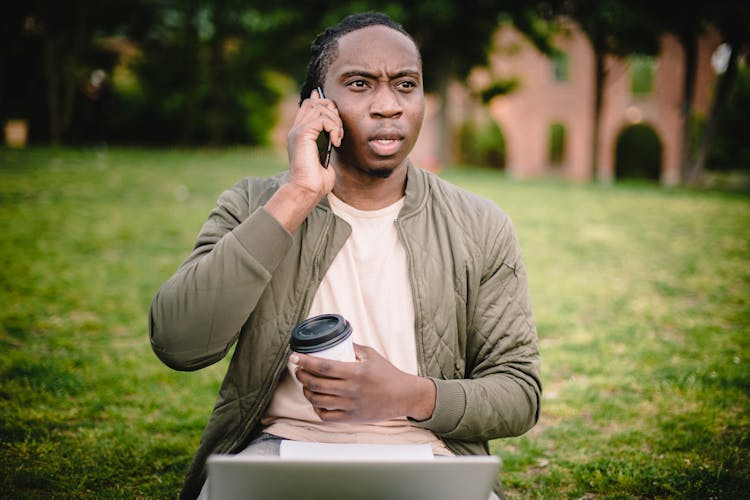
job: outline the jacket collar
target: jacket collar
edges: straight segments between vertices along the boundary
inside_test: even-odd
[[[399,214],[399,218],[407,217],[415,213],[421,209],[426,202],[429,189],[428,174],[421,169],[413,165],[410,160],[407,163],[407,170],[405,196],[405,202]],[[328,211],[332,210],[327,196],[323,196],[318,203],[318,207]]]
[[[411,161],[408,161],[407,168],[407,177],[405,193],[405,202],[399,214],[399,218],[409,217],[420,210],[425,205],[429,191],[428,173],[412,164]]]

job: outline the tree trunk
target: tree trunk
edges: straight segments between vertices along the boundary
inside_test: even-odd
[[[10,118],[9,102],[8,97],[5,92],[5,84],[7,77],[6,69],[7,65],[6,59],[6,55],[0,51],[0,124],[9,118]]]
[[[682,103],[681,109],[682,113],[681,152],[681,177],[684,184],[687,181],[691,163],[691,137],[693,104],[696,86],[698,43],[698,35],[696,31],[688,30],[682,34],[679,38],[684,50],[684,69]]]
[[[56,146],[61,143],[62,135],[61,115],[59,107],[59,74],[58,70],[59,66],[59,57],[56,42],[50,37],[46,35],[43,42],[44,48],[44,71],[46,79],[50,144]]]
[[[44,49],[44,72],[46,81],[47,93],[50,143],[55,146],[60,145],[70,125],[73,116],[76,93],[79,85],[79,61],[84,48],[89,38],[89,33],[87,29],[87,13],[83,4],[79,2],[73,28],[73,37],[72,41],[64,35],[56,35],[48,29],[44,32],[42,42]],[[48,25],[54,24],[51,18],[55,14],[48,8],[44,8],[43,17]]]
[[[209,64],[211,70],[209,78],[210,86],[210,94],[208,100],[208,111],[209,143],[213,146],[221,146],[225,141],[227,124],[228,92],[229,78],[225,56],[224,45],[228,35],[228,28],[226,20],[227,15],[225,2],[217,1],[214,5],[213,19],[214,29],[213,40],[211,46],[211,56]]]
[[[197,18],[199,12],[198,3],[194,1],[188,3],[183,13],[184,17],[184,81],[185,97],[182,109],[183,113],[182,128],[180,132],[180,141],[184,146],[194,142],[198,111],[198,78],[200,42],[198,33]]]
[[[453,54],[445,56],[441,61],[441,68],[434,73],[436,76],[436,88],[441,100],[438,117],[439,121],[439,141],[437,154],[440,167],[454,161],[452,119],[449,108],[449,89],[451,78],[453,74]]]
[[[701,139],[697,150],[686,176],[686,183],[689,185],[694,185],[698,183],[702,174],[715,137],[718,126],[719,114],[727,100],[732,87],[737,76],[738,68],[737,45],[733,44],[729,44],[730,50],[730,55],[727,67],[723,74],[720,75],[710,110],[708,120],[702,132]]]
[[[208,110],[207,110],[209,133],[209,143],[213,146],[221,146],[225,141],[227,101],[227,94],[226,87],[228,83],[226,77],[224,58],[223,53],[223,40],[215,40],[212,46],[210,68],[211,68],[210,83],[210,95],[208,99]]]
[[[64,61],[62,69],[63,75],[62,101],[60,106],[61,112],[61,131],[63,135],[68,131],[72,120],[77,92],[79,87],[81,78],[88,76],[80,74],[79,67],[79,63],[84,46],[89,38],[86,6],[86,2],[80,2],[77,6],[73,43],[68,61]]]
[[[604,85],[606,77],[605,62],[605,52],[594,44],[595,70],[594,107],[593,112],[593,118],[591,142],[591,178],[601,181],[607,181],[610,179],[605,179],[599,170],[600,134],[601,122],[603,103]]]
[[[59,95],[60,61],[60,51],[61,41],[55,38],[49,28],[51,21],[53,15],[49,4],[45,2],[41,5],[41,17],[44,28],[42,31],[43,69],[46,87],[48,114],[49,140],[51,145],[56,146],[61,143],[62,135],[61,116]]]

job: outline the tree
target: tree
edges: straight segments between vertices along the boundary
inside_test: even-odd
[[[92,0],[72,0],[68,2],[12,0],[3,12],[4,40],[9,41],[0,50],[0,115],[8,116],[15,100],[7,97],[9,91],[26,93],[21,101],[37,115],[44,112],[53,144],[76,137],[84,141],[91,132],[81,120],[81,94],[87,78],[95,71],[112,77],[123,57],[101,42],[120,36],[140,54],[128,62],[135,84],[125,94],[118,81],[111,80],[114,90],[103,127],[112,139],[123,141],[200,143],[261,142],[279,93],[268,80],[274,71],[290,75],[298,82],[303,78],[311,40],[318,32],[350,13],[376,9],[387,13],[406,27],[422,48],[427,88],[445,97],[449,80],[464,77],[473,66],[484,64],[491,39],[502,13],[530,26],[528,13],[549,2],[521,3],[508,0],[352,1],[342,3],[290,0],[267,2],[259,0],[110,0],[104,9]],[[23,51],[45,64],[31,69],[32,76],[20,71],[24,59],[17,54]],[[44,82],[44,88],[33,94],[22,86],[24,81]],[[443,143],[450,144],[448,133]]]
[[[737,65],[739,54],[750,35],[750,9],[745,1],[733,1],[698,3],[688,9],[684,8],[684,3],[676,0],[667,0],[660,2],[652,2],[641,0],[637,4],[642,15],[649,18],[652,25],[660,32],[668,32],[674,34],[684,50],[682,91],[681,172],[681,179],[684,184],[693,184],[697,182],[705,168],[707,159],[716,135],[719,116],[725,105],[737,77]],[[698,43],[701,36],[709,26],[716,28],[723,36],[727,49],[726,66],[719,76],[706,122],[699,132],[697,137],[693,137],[693,104],[696,86],[698,58]],[[697,144],[695,151],[691,150],[692,144]]]
[[[31,116],[25,104],[33,101],[33,96],[40,91],[39,86],[40,78],[38,64],[39,59],[31,56],[35,53],[37,26],[33,19],[29,18],[29,6],[25,3],[18,1],[13,1],[3,6],[3,14],[0,18],[0,124],[11,118],[29,120]]]
[[[707,161],[707,168],[722,170],[743,170],[750,174],[750,144],[747,140],[747,132],[750,128],[750,117],[747,112],[750,107],[750,70],[746,54],[745,60],[739,71],[738,76],[734,84],[729,98],[719,116],[716,139],[711,149],[711,153]]]
[[[743,49],[747,50],[750,39],[750,5],[743,1],[730,1],[726,2],[713,2],[710,6],[708,14],[708,21],[715,26],[723,36],[728,51],[728,57],[724,71],[720,74],[714,94],[706,124],[702,131],[695,154],[689,163],[683,181],[688,184],[694,184],[698,182],[705,168],[707,159],[716,136],[720,114],[728,99],[732,89],[737,79],[739,54]]]
[[[648,24],[649,19],[642,17],[640,12],[630,3],[619,0],[572,0],[563,4],[562,12],[576,21],[591,43],[594,54],[594,88],[595,88],[591,145],[591,176],[605,182],[610,179],[603,178],[598,162],[600,147],[600,137],[601,117],[603,106],[603,91],[606,81],[606,56],[622,57],[634,53],[639,53],[651,55],[658,52],[658,40],[654,30]]]
[[[126,32],[128,26],[135,26],[134,15],[141,12],[139,2],[126,2],[122,0],[111,0],[103,10],[94,0],[76,0],[68,2],[57,2],[49,0],[39,0],[30,2],[12,1],[3,6],[3,18],[10,37],[3,45],[2,83],[0,88],[23,94],[25,98],[22,102],[23,114],[38,117],[41,109],[46,109],[47,134],[52,144],[60,144],[70,129],[79,95],[96,68],[111,68],[114,63],[114,56],[98,44],[98,36],[104,32]],[[43,89],[33,86],[33,92],[27,93],[21,90],[30,81],[43,81]],[[9,99],[4,97],[1,101],[5,104]]]
[[[123,110],[138,109],[129,123],[123,124],[121,133],[143,142],[222,145],[228,143],[263,144],[272,125],[274,108],[280,93],[269,76],[274,70],[300,74],[312,34],[307,37],[305,47],[296,43],[300,32],[314,34],[321,14],[304,17],[309,6],[294,8],[285,1],[271,2],[232,0],[162,0],[151,3],[155,20],[141,39],[135,40],[143,54],[134,66],[142,91],[133,102],[122,101],[117,104]],[[143,123],[140,127],[131,126],[136,120]]]
[[[692,5],[690,9],[685,9],[682,3],[672,0],[667,0],[660,2],[648,2],[644,0],[639,0],[639,8],[644,14],[649,16],[659,32],[669,32],[675,35],[683,49],[684,54],[683,63],[683,75],[681,99],[681,112],[682,118],[680,163],[683,182],[687,177],[691,161],[691,144],[693,105],[695,96],[698,61],[698,44],[700,36],[705,30],[707,26],[706,12],[709,4],[699,3]]]

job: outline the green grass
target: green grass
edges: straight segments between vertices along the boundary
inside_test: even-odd
[[[492,442],[492,448],[504,461],[502,479],[510,498],[653,497],[746,498],[750,483],[750,199],[736,194],[662,189],[650,185],[581,186],[551,181],[514,181],[493,170],[445,169],[443,177],[496,201],[514,218],[529,271],[542,354],[544,391],[542,419],[536,428],[523,437]],[[194,238],[219,193],[244,175],[265,175],[284,169],[284,160],[257,150],[33,150],[0,152],[0,463],[0,489],[4,498],[157,498],[175,497],[212,406],[226,362],[195,373],[176,373],[157,362],[147,341],[147,309],[154,292],[188,254]]]

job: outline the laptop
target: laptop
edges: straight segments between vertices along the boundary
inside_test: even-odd
[[[495,456],[462,456],[419,459],[375,458],[284,458],[277,456],[238,455],[212,455],[207,459],[208,475],[208,500],[303,500],[487,500],[500,469],[500,459]]]

